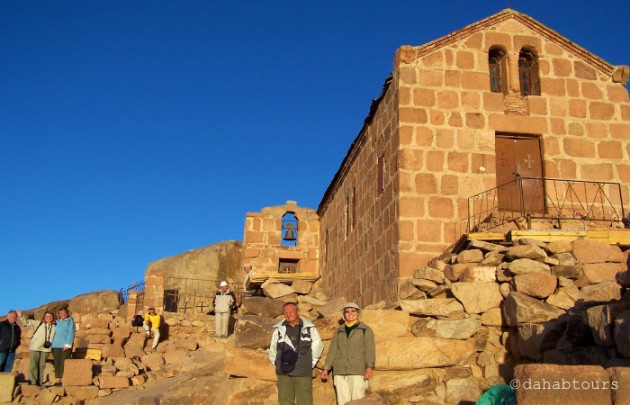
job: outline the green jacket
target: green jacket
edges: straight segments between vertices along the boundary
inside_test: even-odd
[[[333,337],[324,367],[324,369],[329,371],[332,369],[334,374],[341,375],[363,375],[367,367],[374,368],[375,362],[375,348],[374,335],[370,327],[361,322],[352,330],[349,336],[346,336],[345,325],[341,325],[336,331]]]

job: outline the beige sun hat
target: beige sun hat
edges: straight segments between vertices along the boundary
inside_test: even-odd
[[[352,308],[355,309],[360,312],[361,309],[360,309],[359,305],[353,302],[348,302],[342,306],[341,310],[342,318],[344,314],[344,310],[348,308]]]

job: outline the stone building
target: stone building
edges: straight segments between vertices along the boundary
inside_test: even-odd
[[[607,226],[618,226],[625,215],[623,202],[629,200],[630,108],[627,89],[628,66],[615,67],[528,16],[508,9],[421,46],[402,46],[395,54],[393,72],[385,81],[381,95],[373,102],[368,116],[323,197],[317,211],[321,229],[319,268],[324,288],[334,296],[344,296],[365,304],[382,300],[395,301],[398,277],[407,277],[458,240],[462,234],[478,229],[483,220],[493,220],[501,210],[513,213],[497,222],[520,216],[556,218],[555,228],[567,229],[560,221],[598,217]],[[576,184],[587,189],[578,205],[559,206],[575,196]],[[604,203],[588,204],[599,197]],[[480,222],[471,221],[477,215]]]

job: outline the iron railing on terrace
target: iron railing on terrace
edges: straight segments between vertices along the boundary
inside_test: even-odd
[[[567,220],[621,222],[625,215],[620,183],[587,181],[553,178],[521,177],[468,198],[468,212],[467,233],[485,231],[520,218],[526,219],[527,227],[531,229],[531,219],[546,219],[556,221],[558,225]]]

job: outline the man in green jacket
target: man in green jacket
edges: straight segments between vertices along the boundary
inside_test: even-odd
[[[370,327],[359,321],[360,307],[355,303],[346,303],[342,308],[342,314],[344,322],[336,331],[333,337],[321,377],[325,381],[330,371],[334,373],[333,379],[336,390],[338,405],[343,405],[350,401],[363,398],[368,387],[368,381],[371,377],[375,362],[375,348],[374,335]]]

